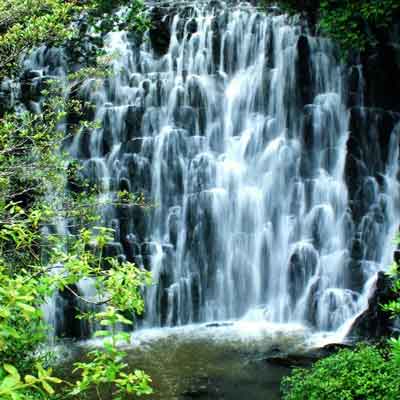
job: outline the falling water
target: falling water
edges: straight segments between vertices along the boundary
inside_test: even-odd
[[[376,272],[387,267],[391,260],[394,247],[391,242],[400,220],[398,174],[398,152],[399,128],[391,133],[388,155],[381,155],[375,118],[363,108],[361,67],[359,72],[356,104],[350,110],[348,75],[332,43],[324,38],[312,36],[303,22],[285,15],[265,15],[246,3],[233,7],[214,1],[206,3],[194,2],[167,15],[164,22],[170,29],[170,44],[167,52],[160,56],[148,39],[141,44],[129,32],[111,32],[106,38],[105,50],[112,58],[113,75],[103,80],[87,79],[80,89],[79,97],[96,104],[94,119],[102,122],[102,127],[89,131],[84,129],[70,142],[69,151],[84,164],[85,177],[102,188],[102,196],[112,196],[118,189],[144,193],[153,206],[148,213],[136,206],[107,207],[103,214],[104,222],[115,229],[115,241],[108,246],[108,253],[134,262],[152,272],[154,285],[146,290],[146,311],[143,322],[145,326],[171,326],[197,322],[241,318],[258,309],[260,317],[279,323],[294,322],[309,324],[319,330],[336,330],[356,315],[365,305],[369,285]],[[353,113],[358,114],[367,149],[359,159],[357,180],[351,180],[349,145]],[[358,206],[356,193],[362,193],[362,206]]]

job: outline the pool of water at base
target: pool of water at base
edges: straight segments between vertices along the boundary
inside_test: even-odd
[[[194,325],[178,328],[153,329],[138,331],[132,334],[132,343],[128,346],[122,346],[128,354],[128,362],[131,369],[142,369],[151,376],[154,393],[141,398],[155,400],[188,400],[192,399],[205,400],[280,400],[280,383],[282,378],[290,373],[290,369],[267,361],[272,356],[303,353],[316,345],[314,336],[302,326],[269,324],[270,323],[226,322],[213,324]],[[71,362],[84,359],[84,355],[90,348],[103,345],[101,341],[94,340],[74,344],[68,348],[69,356],[68,361],[63,361],[61,370],[70,371]],[[112,400],[112,395],[105,390],[102,394],[102,400]],[[330,341],[328,337],[319,336],[318,340]],[[94,400],[98,398],[94,392],[89,398]]]

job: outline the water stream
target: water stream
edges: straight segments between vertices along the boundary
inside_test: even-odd
[[[362,68],[358,67],[350,73],[341,63],[338,51],[329,40],[312,35],[304,21],[274,12],[265,14],[246,3],[234,5],[210,1],[193,2],[166,12],[163,22],[170,30],[170,47],[161,55],[148,37],[141,44],[129,31],[110,32],[105,39],[104,51],[110,56],[113,74],[105,79],[87,79],[80,88],[78,97],[96,104],[94,118],[103,124],[94,130],[82,129],[68,144],[69,153],[83,164],[85,177],[101,188],[100,196],[112,198],[117,191],[142,192],[153,206],[148,212],[137,206],[126,205],[99,210],[105,224],[115,229],[115,240],[107,248],[108,254],[132,261],[152,272],[154,285],[145,291],[146,310],[140,328],[171,327],[203,322],[248,319],[275,332],[279,324],[298,324],[314,332],[344,333],[355,316],[365,308],[370,288],[377,271],[387,268],[393,257],[393,238],[400,221],[398,172],[399,126],[393,123],[389,130],[386,148],[382,146],[381,115],[378,110],[364,109]],[[39,80],[48,75],[64,76],[67,62],[61,50],[41,48],[25,64],[25,73],[35,71]],[[62,312],[54,301],[47,306],[49,315]],[[82,282],[81,293],[92,292],[90,282]],[[356,87],[349,81],[356,76]]]
[[[242,318],[250,309],[264,307],[262,317],[274,322],[300,322],[324,331],[338,330],[367,304],[364,290],[375,273],[389,264],[393,253],[392,239],[399,221],[397,170],[398,166],[398,134],[392,134],[390,153],[384,162],[380,182],[366,171],[361,190],[368,191],[367,205],[359,217],[351,202],[345,172],[349,132],[350,111],[347,106],[348,86],[346,69],[340,64],[337,51],[329,40],[312,36],[303,22],[283,15],[264,15],[247,4],[231,7],[216,2],[196,3],[175,11],[169,18],[171,33],[169,50],[160,57],[147,40],[139,46],[128,32],[111,32],[106,39],[105,51],[112,57],[113,76],[95,87],[89,79],[81,89],[81,96],[96,103],[96,119],[102,121],[103,127],[89,133],[83,130],[70,145],[70,152],[85,164],[87,178],[101,186],[105,192],[121,190],[142,191],[155,207],[147,215],[134,207],[108,208],[103,215],[106,224],[115,228],[115,241],[109,251],[119,254],[152,271],[155,285],[145,292],[147,307],[143,323],[145,327],[182,325],[195,322]],[[354,284],[350,266],[355,257],[354,240],[359,240],[363,249],[358,286]],[[362,108],[362,92],[357,107]]]

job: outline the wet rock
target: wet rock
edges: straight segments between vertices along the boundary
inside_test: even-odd
[[[228,327],[233,326],[233,323],[231,322],[215,322],[213,323],[209,323],[204,326],[207,328],[215,328]]]
[[[312,245],[300,244],[291,255],[289,263],[289,294],[291,301],[291,306],[294,307],[296,303],[303,293],[310,280],[315,273],[319,260],[318,254],[317,253]]]
[[[400,114],[385,111],[381,109],[356,107],[350,110],[350,135],[347,144],[347,150],[345,170],[345,176],[351,203],[351,207],[355,221],[359,222],[362,217],[367,211],[368,205],[365,200],[365,186],[367,177],[373,177],[381,182],[380,176],[385,173],[385,170],[391,149],[391,142],[392,136],[396,134],[395,128],[400,119]]]
[[[365,276],[363,271],[362,258],[362,253],[360,254],[364,247],[363,243],[359,240],[354,240],[352,250],[352,259],[350,262],[346,271],[347,275],[347,282],[349,282],[349,288],[356,292],[361,293],[365,283]]]
[[[366,101],[366,105],[370,107],[380,107],[387,110],[400,111],[400,80],[394,77],[400,77],[400,63],[398,57],[398,51],[397,46],[386,42],[379,45],[371,52],[364,53],[362,61],[365,77]]]
[[[318,306],[319,294],[320,282],[320,278],[319,278],[312,284],[308,295],[307,301],[307,305],[306,309],[307,311],[306,318],[308,322],[311,326],[316,327],[317,325],[317,318]]]
[[[310,367],[312,364],[321,359],[329,356],[343,349],[351,349],[354,347],[352,345],[344,343],[333,343],[324,346],[320,348],[311,349],[305,353],[289,354],[275,354],[264,359],[263,361],[271,364],[278,365],[284,367],[292,368],[296,367],[305,368]]]
[[[132,106],[128,106],[127,112],[125,118],[125,122],[126,136],[131,139],[136,138],[141,135],[141,129],[144,112],[144,110],[142,107]]]
[[[347,336],[349,339],[378,339],[381,337],[387,337],[392,335],[393,331],[393,321],[390,314],[382,310],[382,305],[398,298],[392,291],[392,282],[390,278],[382,272],[379,272],[376,281],[372,287],[367,309],[360,315],[355,320]]]
[[[141,249],[136,236],[132,233],[131,233],[127,235],[123,241],[122,244],[124,248],[124,252],[128,260],[132,262],[135,258],[136,256],[140,255],[140,251]]]
[[[130,192],[130,181],[126,178],[121,178],[118,183],[118,190],[122,192]]]
[[[142,148],[143,141],[146,139],[142,138],[134,138],[136,139],[132,139],[127,142],[124,149],[126,152],[127,153],[140,153]]]
[[[12,109],[13,103],[13,84],[11,80],[5,79],[2,81],[0,81],[0,117],[4,115],[4,114]]]
[[[156,254],[158,247],[157,243],[153,242],[145,242],[141,244],[141,254],[144,255],[152,255]]]
[[[110,242],[112,243],[107,243],[104,249],[103,254],[104,252],[104,257],[112,257],[110,258],[116,257],[122,254],[123,254],[123,249],[121,243],[117,242]]]
[[[221,33],[217,18],[212,20],[212,51],[213,61],[214,65],[218,66],[220,64],[221,58]]]
[[[312,102],[313,97],[312,88],[311,64],[310,61],[310,48],[307,36],[301,35],[298,40],[297,45],[296,72],[297,80],[298,84],[300,104],[303,106]]]
[[[186,30],[189,36],[197,32],[198,26],[197,21],[193,18],[191,19],[190,19],[186,25]]]
[[[46,87],[48,82],[51,78],[46,76],[42,76],[40,71],[26,71],[21,79],[21,99],[25,104],[29,106],[29,103],[33,101],[34,102],[39,100],[41,93]]]
[[[174,112],[174,120],[176,127],[184,129],[188,131],[191,135],[195,135],[197,131],[196,126],[197,128],[197,115],[195,110],[191,107],[185,106],[177,108]]]
[[[77,285],[71,285],[70,287],[72,291],[66,289],[59,291],[59,295],[56,299],[56,310],[63,310],[56,317],[55,325],[54,327],[56,336],[77,339],[88,337],[88,330],[82,330],[82,324],[77,318],[79,311],[78,306],[79,306],[77,298],[72,292],[78,293]]]
[[[196,192],[202,192],[200,191],[211,189],[215,183],[216,171],[215,161],[211,154],[205,153],[201,153],[192,160],[189,165],[189,192],[193,193]]]
[[[150,17],[151,23],[151,27],[149,32],[151,44],[155,52],[158,56],[163,56],[168,52],[170,40],[171,33],[169,23],[169,18],[166,18],[165,12],[159,7],[154,7],[151,12]]]
[[[174,206],[176,207],[171,207],[168,213],[167,221],[168,231],[169,240],[172,245],[176,247],[178,239],[180,225],[181,223],[181,214],[182,210],[180,206]]]

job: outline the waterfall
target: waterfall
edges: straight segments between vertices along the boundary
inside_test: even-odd
[[[254,309],[264,309],[259,315],[278,323],[299,322],[324,331],[336,331],[365,307],[369,285],[375,274],[390,264],[394,248],[392,241],[400,221],[398,170],[399,129],[395,114],[390,122],[383,123],[381,113],[363,108],[362,68],[351,73],[341,64],[337,49],[329,40],[311,35],[305,23],[293,16],[263,13],[246,3],[235,6],[211,1],[178,7],[163,20],[170,32],[170,47],[161,55],[148,37],[141,43],[129,32],[112,32],[107,35],[104,49],[111,59],[112,75],[102,80],[88,78],[79,90],[79,97],[96,104],[94,119],[102,122],[102,126],[92,130],[82,129],[69,144],[69,152],[84,164],[84,175],[103,190],[101,196],[111,198],[119,190],[144,193],[152,207],[148,212],[134,205],[110,206],[101,211],[105,224],[115,229],[115,241],[107,247],[108,254],[127,259],[152,272],[154,285],[145,290],[146,311],[142,323],[145,327],[170,326],[199,322],[242,318]]]

